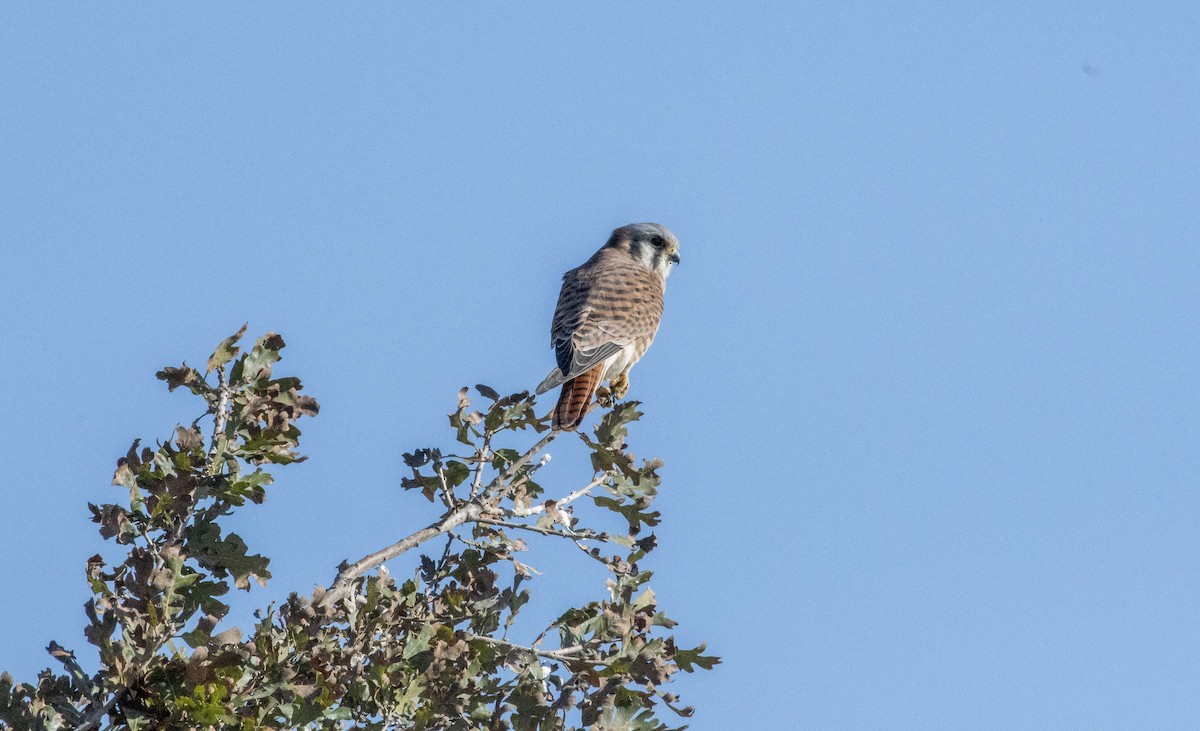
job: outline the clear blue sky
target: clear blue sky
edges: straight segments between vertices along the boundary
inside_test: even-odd
[[[633,435],[636,452],[666,459],[655,588],[688,643],[706,639],[726,663],[678,685],[698,710],[693,729],[1197,728],[1200,724],[1200,131],[1200,7],[1193,3],[834,3],[374,4],[222,3],[153,5],[7,2],[0,6],[0,551],[0,667],[31,679],[51,638],[82,651],[83,559],[103,547],[84,505],[117,498],[110,471],[133,437],[158,438],[195,412],[189,396],[167,393],[152,373],[184,358],[197,363],[243,322],[288,337],[287,371],[302,375],[324,410],[305,430],[310,461],[287,471],[265,507],[238,519],[248,543],[274,558],[275,581],[239,601],[238,612],[330,579],[336,562],[381,546],[430,519],[433,506],[399,490],[400,452],[442,438],[456,388],[481,381],[508,391],[533,386],[553,363],[546,335],[561,272],[583,261],[617,224],[659,220],[679,233],[684,261],[669,283],[665,324],[632,383],[648,414]],[[535,556],[547,614],[594,595],[599,586],[578,559]],[[555,443],[556,480],[576,487],[578,444]]]

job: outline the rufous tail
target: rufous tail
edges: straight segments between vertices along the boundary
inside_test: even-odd
[[[600,382],[604,365],[602,364],[591,370],[579,375],[564,383],[555,410],[552,424],[554,429],[573,431],[580,425],[590,406],[593,394]]]

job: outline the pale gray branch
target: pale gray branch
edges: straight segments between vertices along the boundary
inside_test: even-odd
[[[509,510],[507,514],[517,517],[525,517],[544,512],[548,509],[548,505],[552,505],[557,510],[581,497],[588,495],[591,491],[605,482],[611,474],[608,470],[593,479],[591,483],[577,490],[558,500],[552,501],[546,501],[538,505],[526,507],[517,507]]]
[[[369,571],[437,536],[445,534],[468,522],[479,521],[484,514],[486,504],[501,494],[517,471],[555,438],[557,432],[551,431],[491,482],[483,492],[466,503],[462,503],[445,514],[441,519],[385,548],[372,553],[341,569],[334,581],[317,602],[319,607],[330,608],[349,595],[354,581]]]
[[[520,468],[526,465],[532,457],[548,445],[560,432],[553,430],[548,433],[528,451],[512,464],[500,475],[495,478],[488,486],[487,491],[490,492],[494,490],[498,487],[506,484],[510,481]]]
[[[232,394],[232,390],[229,385],[225,366],[218,366],[216,370],[218,377],[218,400],[214,410],[214,421],[212,435],[208,457],[208,466],[207,471],[209,476],[214,476],[220,472],[216,463],[218,452],[219,437],[224,433],[228,420],[229,401]]]
[[[334,582],[317,604],[323,607],[330,607],[348,595],[353,581],[372,569],[436,536],[444,534],[469,521],[478,519],[484,507],[478,501],[467,503],[456,509],[451,511],[441,519],[387,547],[366,556],[341,570]]]
[[[483,446],[476,452],[477,462],[475,468],[470,495],[470,499],[474,499],[479,496],[483,488],[482,480],[485,465],[491,454],[490,450],[491,432],[485,431]]]
[[[444,468],[439,461],[436,468],[441,485],[441,489],[439,494],[444,505],[449,509],[453,510],[456,506],[456,501],[453,492],[449,486],[445,474]]]
[[[103,705],[95,708],[84,718],[83,722],[76,727],[74,731],[91,731],[91,729],[97,728],[104,717],[119,700],[124,692],[124,688],[113,693]]]
[[[535,525],[496,519],[486,516],[482,516],[477,519],[479,523],[508,528],[528,531],[544,535],[565,538],[575,541],[582,540],[597,540],[604,541],[609,540],[605,534],[589,530],[576,531],[556,530]]]
[[[555,650],[545,650],[534,647],[521,645],[504,640],[471,633],[467,633],[465,638],[469,641],[478,640],[496,646],[562,662],[569,661],[584,661],[593,664],[607,665],[604,661],[596,659],[586,659],[575,656],[587,649],[584,644]]]

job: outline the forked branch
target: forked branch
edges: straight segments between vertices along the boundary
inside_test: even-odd
[[[559,432],[552,430],[510,465],[478,494],[449,511],[441,519],[390,545],[341,568],[333,583],[322,593],[318,590],[317,605],[328,610],[351,593],[354,581],[373,569],[437,536],[444,535],[469,522],[478,521],[507,490],[514,476],[556,437]]]

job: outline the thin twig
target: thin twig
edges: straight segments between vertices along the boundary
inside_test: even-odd
[[[228,420],[229,399],[232,394],[229,385],[226,371],[224,366],[217,366],[218,382],[218,400],[214,410],[214,421],[211,442],[209,451],[207,472],[210,477],[218,475],[219,470],[216,464],[218,452],[219,437],[224,433]]]
[[[529,465],[527,469],[515,478],[508,487],[509,494],[515,494],[517,489],[525,485],[526,483],[531,481],[533,475],[548,464],[551,459],[551,455],[546,454],[535,464]]]
[[[436,468],[441,484],[440,496],[446,507],[452,510],[456,507],[457,502],[453,493],[449,486],[445,474],[444,466],[438,461]]]
[[[468,502],[460,504],[437,521],[389,546],[369,554],[340,570],[333,583],[317,603],[321,608],[329,608],[349,595],[353,581],[387,561],[406,552],[432,538],[449,532],[467,522],[479,521],[484,512],[486,502],[496,496],[516,471],[553,440],[557,433],[552,431],[535,444],[503,473],[495,478],[478,497]]]
[[[609,540],[605,534],[589,530],[575,531],[560,531],[541,527],[536,525],[496,519],[486,516],[482,516],[477,519],[479,523],[534,532],[542,535],[560,537],[575,541],[582,540],[596,540],[605,541]]]
[[[113,694],[102,706],[96,708],[84,718],[83,722],[75,728],[75,731],[89,731],[94,728],[96,728],[104,717],[116,704],[124,693],[124,688]]]
[[[581,497],[589,494],[592,490],[606,482],[611,473],[606,471],[599,475],[589,484],[556,501],[546,501],[538,505],[522,508],[514,508],[507,513],[515,517],[525,517],[544,512],[548,509],[548,505],[552,505],[557,510]]]
[[[323,607],[329,607],[349,594],[350,587],[353,581],[372,569],[436,536],[443,534],[471,520],[476,520],[482,512],[482,505],[477,502],[471,502],[447,513],[443,518],[387,547],[370,554],[341,570],[333,583],[320,600],[319,605]]]
[[[590,558],[604,565],[611,570],[614,570],[608,559],[601,555],[592,553],[592,550],[578,541],[574,541],[575,545]]]
[[[556,650],[544,650],[534,647],[526,646],[487,636],[470,633],[466,633],[465,640],[477,640],[500,647],[518,651],[562,662],[570,661],[578,662],[584,659],[574,656],[588,649],[584,644]],[[599,660],[585,660],[593,664],[607,665],[609,663]]]
[[[457,540],[469,547],[474,548],[482,552],[486,552],[493,549],[496,546],[486,544],[466,538],[453,532],[448,535],[453,539]]]
[[[501,474],[496,477],[488,486],[485,492],[492,492],[498,487],[509,483],[518,470],[526,465],[532,457],[540,451],[558,436],[558,431],[553,430],[549,432],[523,455],[514,462]]]
[[[480,493],[482,489],[482,482],[484,467],[487,462],[490,451],[491,432],[485,430],[483,444],[477,453],[477,461],[470,494],[470,499],[475,499]]]

